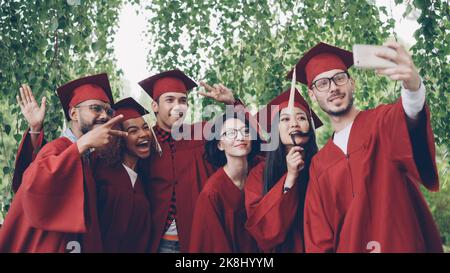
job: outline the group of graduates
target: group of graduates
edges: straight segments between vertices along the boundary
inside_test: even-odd
[[[410,56],[403,47],[396,43],[385,44],[396,52],[379,56],[397,63],[396,67],[376,70],[378,74],[402,82],[401,96],[396,102],[360,112],[352,103],[357,84],[348,71],[353,64],[352,52],[321,42],[305,53],[287,77],[306,85],[310,97],[329,117],[334,133],[322,149],[317,148],[315,130],[322,126],[322,122],[295,87],[282,92],[255,115],[251,116],[231,90],[221,84],[200,83],[205,89],[199,93],[229,106],[226,111],[212,122],[183,123],[188,104],[187,95],[197,84],[180,70],[164,71],[138,83],[152,99],[151,109],[156,115],[156,126],[150,127],[142,116],[149,113],[131,97],[114,103],[107,75],[100,74],[77,79],[56,89],[69,125],[58,138],[46,144],[43,127],[45,100],[39,107],[28,85],[21,86],[18,101],[29,126],[19,146],[13,182],[14,198],[0,232],[0,252],[151,252],[155,253],[220,252],[246,253],[361,252],[443,252],[439,232],[420,189],[421,184],[433,192],[439,189],[434,142],[430,121],[430,113],[425,101],[425,88]],[[261,147],[268,142],[267,135],[278,144],[274,149],[262,151]],[[195,128],[209,132],[209,137],[194,137]],[[181,138],[174,137],[175,128],[183,133]]]

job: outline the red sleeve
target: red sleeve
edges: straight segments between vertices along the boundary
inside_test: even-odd
[[[297,183],[295,183],[291,190],[284,194],[283,190],[286,174],[279,180],[267,194],[263,196],[263,174],[264,164],[259,164],[249,174],[245,187],[245,201],[247,216],[246,228],[257,242],[259,247],[265,252],[269,252],[277,246],[285,241],[288,232],[296,216],[299,200],[298,196]]]
[[[304,219],[304,237],[306,253],[317,253],[334,252],[334,232],[327,218],[326,213],[320,193],[321,191],[319,187],[314,166],[314,164],[311,164],[310,171],[310,179],[305,200]]]
[[[22,176],[26,169],[36,157],[36,153],[45,143],[44,134],[44,130],[41,130],[41,133],[39,134],[38,141],[36,149],[33,149],[29,132],[29,129],[27,129],[20,142],[16,157],[15,165],[12,183],[12,188],[15,194],[19,188],[22,181]]]
[[[429,106],[425,105],[419,116],[419,125],[413,130],[409,132],[407,124],[407,118],[402,105],[401,98],[396,103],[385,107],[386,111],[381,112],[381,121],[379,128],[381,143],[389,148],[389,153],[394,163],[398,165],[400,169],[406,172],[412,180],[422,184],[431,191],[435,191],[439,190],[439,184],[438,175],[435,158],[435,147],[434,138],[431,126]]]
[[[197,200],[192,225],[189,252],[198,253],[228,253],[233,252],[229,242],[222,223],[221,218],[223,216],[223,212],[219,211],[217,196],[214,192],[207,192],[203,191],[199,196]]]
[[[20,190],[22,191],[23,197],[23,207],[24,213],[33,227],[49,231],[76,233],[86,232],[84,213],[84,189],[83,164],[76,143],[71,143],[68,139],[60,138],[43,147],[33,162],[25,172]]]

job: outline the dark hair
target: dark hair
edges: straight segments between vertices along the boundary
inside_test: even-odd
[[[227,111],[226,113],[220,116],[215,120],[214,124],[211,128],[211,132],[213,136],[211,140],[207,140],[205,144],[205,149],[204,158],[213,165],[218,168],[224,166],[227,162],[226,156],[224,151],[219,150],[218,145],[221,138],[221,133],[222,127],[226,120],[231,119],[238,119],[245,123],[246,127],[248,127],[250,131],[251,141],[251,150],[247,157],[249,163],[253,160],[256,155],[260,153],[260,146],[262,141],[255,128],[250,125],[248,119],[245,118],[244,114],[233,111]]]
[[[264,184],[264,194],[267,194],[270,190],[279,180],[287,172],[286,151],[285,146],[281,142],[280,138],[278,144],[279,142],[278,148],[273,151],[267,152],[266,156],[263,180]],[[313,156],[318,152],[318,148],[316,142],[316,138],[310,119],[308,118],[309,126],[310,124],[309,136],[309,140],[305,146],[303,146],[305,153],[305,166],[298,176],[297,181],[301,183],[302,190],[300,190],[301,194],[306,188],[307,184],[309,180],[309,169],[311,162]],[[280,137],[278,133],[278,139]],[[277,128],[273,128],[277,130]]]

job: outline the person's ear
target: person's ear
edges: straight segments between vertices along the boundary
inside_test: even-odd
[[[69,110],[69,115],[70,119],[74,121],[78,121],[78,112],[77,112],[75,107],[71,107]]]
[[[151,105],[152,109],[152,110],[155,114],[158,113],[159,109],[159,105],[156,101],[152,101]]]
[[[316,96],[315,95],[313,91],[309,88],[308,89],[308,94],[311,100],[315,102],[317,102]]]
[[[218,141],[217,146],[217,147],[220,151],[224,151],[224,147],[223,146],[222,141]]]

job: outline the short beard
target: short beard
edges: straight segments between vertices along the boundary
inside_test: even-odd
[[[83,135],[87,133],[93,129],[95,125],[99,124],[103,124],[106,123],[106,120],[101,120],[97,122],[95,120],[90,123],[85,122],[81,117],[80,121],[80,131],[81,131]]]
[[[348,113],[353,106],[354,100],[353,94],[352,96],[351,94],[348,105],[343,109],[338,111],[333,111],[324,107],[320,106],[322,110],[328,114],[328,115],[333,116],[338,116],[336,117],[342,116]]]
[[[92,124],[87,124],[83,122],[80,119],[80,129],[83,135],[87,133],[92,130],[94,125]]]

